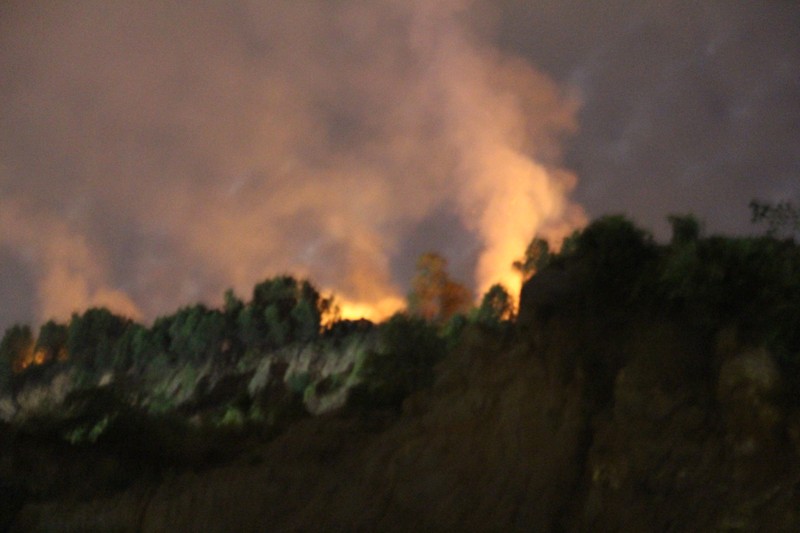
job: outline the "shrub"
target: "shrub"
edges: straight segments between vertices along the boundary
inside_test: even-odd
[[[366,407],[389,408],[399,408],[406,397],[413,392],[431,385],[433,381],[433,367],[445,353],[445,341],[438,336],[435,326],[423,319],[397,314],[379,328],[379,348],[368,352],[358,373],[363,382],[351,391],[351,403]]]
[[[628,304],[633,299],[642,294],[644,288],[651,283],[647,270],[657,256],[656,248],[650,235],[637,227],[625,217],[619,215],[603,217],[592,223],[574,238],[574,244],[570,244],[572,250],[563,260],[577,272],[580,285],[589,300],[603,306],[611,305],[616,306]]]

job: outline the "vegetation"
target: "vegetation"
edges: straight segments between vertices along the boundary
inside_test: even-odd
[[[549,243],[545,240],[536,236],[528,246],[522,259],[518,260],[513,263],[513,268],[519,271],[524,281],[528,280],[537,272],[546,267],[549,263],[551,255],[550,250]]]
[[[775,204],[753,200],[750,205],[752,215],[751,219],[753,223],[767,223],[767,236],[772,237],[777,237],[783,234],[789,236],[795,235],[800,229],[800,209],[791,202],[786,201]]]
[[[234,429],[248,423],[265,424],[304,415],[302,403],[327,392],[348,389],[351,408],[399,410],[405,398],[433,383],[436,363],[458,347],[468,330],[483,338],[507,339],[516,334],[514,297],[501,285],[492,286],[474,308],[469,290],[449,277],[445,259],[431,252],[420,257],[408,301],[408,312],[395,315],[383,324],[337,320],[335,302],[322,294],[309,282],[284,275],[257,283],[248,302],[228,290],[220,309],[199,304],[185,307],[146,326],[97,307],[72,316],[68,323],[46,322],[35,335],[29,326],[16,325],[8,329],[0,342],[0,396],[10,393],[13,402],[24,384],[66,371],[87,391],[112,375],[117,397],[133,408],[158,413],[195,412],[217,401],[215,414],[206,420]],[[739,238],[703,237],[699,221],[689,214],[668,217],[674,234],[668,244],[660,244],[624,216],[604,216],[566,239],[559,253],[552,251],[546,241],[535,237],[515,266],[525,280],[539,273],[562,273],[568,278],[577,297],[569,314],[590,317],[584,324],[596,324],[596,346],[613,337],[614,324],[645,316],[679,317],[692,330],[710,339],[719,332],[733,330],[742,344],[767,348],[784,373],[788,405],[800,405],[800,249],[792,239],[776,239],[774,227],[785,228],[792,206],[754,204],[754,222],[769,221],[767,236]],[[358,349],[355,368],[335,370],[336,387],[329,386],[335,377],[304,367],[284,375],[273,369],[259,370],[262,393],[242,393],[261,359],[274,352],[299,353],[306,349],[322,354],[359,345],[346,339],[374,339]],[[599,381],[614,375],[620,362],[595,346],[589,346],[577,360]],[[114,413],[105,413],[88,423],[73,427],[65,438],[72,442],[102,440],[102,434],[117,424]],[[280,392],[266,376],[278,376]],[[246,372],[238,379],[224,377],[235,371]],[[143,398],[144,386],[150,386],[150,399]]]
[[[468,311],[471,306],[472,296],[469,290],[463,285],[451,279],[447,271],[447,261],[439,255],[434,253],[425,253],[417,261],[417,271],[411,282],[411,291],[408,298],[409,310],[412,314],[428,321],[445,322],[455,315]]]
[[[300,419],[334,406],[369,422],[391,420],[407,406],[424,405],[407,399],[432,387],[440,370],[440,385],[431,398],[457,381],[470,379],[466,366],[483,373],[504,356],[527,357],[529,352],[543,358],[555,379],[579,381],[581,410],[593,424],[598,413],[613,417],[617,405],[640,409],[652,383],[706,386],[712,400],[732,406],[728,411],[747,421],[795,419],[800,409],[800,248],[790,236],[786,207],[762,206],[753,221],[770,223],[764,236],[733,238],[703,235],[701,223],[691,215],[671,215],[672,238],[663,245],[623,216],[604,216],[567,238],[558,252],[536,237],[514,265],[526,282],[519,306],[503,285],[493,285],[474,306],[468,290],[449,276],[445,259],[433,253],[420,257],[406,310],[381,323],[338,320],[334,299],[323,296],[310,282],[282,275],[256,284],[248,301],[228,290],[219,309],[200,304],[184,307],[145,326],[98,307],[73,315],[67,323],[47,322],[36,332],[24,324],[8,328],[0,341],[0,409],[18,410],[39,386],[67,375],[72,386],[49,403],[57,408],[27,413],[0,432],[17,454],[35,437],[61,453],[67,450],[93,459],[69,480],[94,475],[92,483],[99,494],[172,469],[200,469],[249,454],[248,445],[270,439]],[[753,415],[750,403],[739,405],[740,382],[754,360],[770,383],[764,386],[765,408]],[[32,495],[43,500],[78,488],[63,477],[38,475],[41,484]],[[661,418],[664,389],[651,402]],[[737,363],[735,354],[756,353],[759,358]],[[719,387],[720,368],[726,369],[726,387]],[[97,470],[94,455],[104,458],[104,472]],[[543,314],[534,308],[546,305],[555,308]],[[725,352],[715,347],[726,343],[735,347]],[[22,462],[6,461],[8,469]]]
[[[430,386],[433,380],[433,366],[444,356],[446,345],[444,339],[439,335],[435,326],[424,319],[403,314],[397,314],[379,327],[379,349],[367,353],[358,371],[358,376],[364,380],[351,394],[351,405],[372,408],[399,408],[406,397],[419,389]]]

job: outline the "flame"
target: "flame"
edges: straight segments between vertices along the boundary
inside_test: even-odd
[[[485,244],[485,248],[479,260],[476,273],[476,282],[479,294],[484,294],[495,282],[504,285],[512,297],[519,295],[523,281],[522,276],[512,266],[514,261],[520,258],[533,238],[538,235],[549,241],[553,250],[559,248],[562,240],[576,228],[584,224],[586,219],[581,209],[570,209],[563,187],[571,187],[572,183],[560,181],[542,165],[520,153],[500,147],[486,154],[480,164],[488,174],[486,178],[493,183],[491,190],[483,193],[487,198],[481,215],[478,219],[476,231]]]
[[[374,303],[353,301],[345,299],[339,299],[338,303],[340,314],[340,318],[348,320],[367,319],[375,322],[379,322],[389,317],[399,311],[405,308],[405,301],[398,297],[385,297]]]
[[[48,359],[48,352],[42,349],[34,350],[32,346],[30,346],[14,361],[12,369],[14,373],[20,373],[32,366],[36,366],[44,364]]]

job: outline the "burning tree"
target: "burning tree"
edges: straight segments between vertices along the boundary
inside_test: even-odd
[[[452,280],[447,272],[447,260],[435,253],[424,253],[417,261],[417,271],[411,283],[411,291],[408,296],[409,310],[412,314],[431,321],[439,321],[444,322],[457,313],[468,311],[471,305],[472,297],[470,292],[464,285]]]

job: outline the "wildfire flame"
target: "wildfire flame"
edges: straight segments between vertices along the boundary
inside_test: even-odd
[[[396,297],[386,297],[376,303],[348,301],[346,300],[338,300],[340,318],[347,320],[355,320],[363,318],[375,322],[381,321],[389,317],[399,311],[405,308],[405,302],[402,298]]]
[[[36,366],[44,364],[48,359],[48,354],[45,350],[41,349],[36,350],[31,346],[21,353],[16,360],[13,361],[12,370],[15,373],[20,373],[32,366]]]

